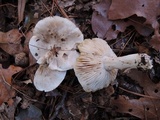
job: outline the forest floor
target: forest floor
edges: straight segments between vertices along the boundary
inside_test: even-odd
[[[159,52],[160,48],[159,20],[160,13],[159,9],[160,0],[144,0],[146,1],[138,0],[119,0],[45,0],[0,0],[0,16],[1,20],[0,25],[0,61],[1,65],[0,72],[0,119],[4,120],[81,120],[125,120],[132,119],[136,120],[145,119],[160,120],[160,115],[159,113],[160,109],[160,56]],[[39,65],[36,62],[29,50],[28,45],[29,41],[32,36],[32,32],[37,22],[46,17],[55,15],[70,19],[73,22],[79,27],[83,34],[85,39],[98,37],[106,40],[117,56],[121,56],[136,53],[145,53],[151,56],[153,60],[153,68],[147,71],[134,69],[127,72],[123,71],[119,71],[114,84],[95,92],[85,92],[75,76],[74,70],[68,70],[64,80],[57,89],[47,92],[38,91],[33,84],[34,76]]]

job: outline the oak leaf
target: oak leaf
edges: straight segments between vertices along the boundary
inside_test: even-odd
[[[111,98],[111,105],[114,106],[115,106],[117,112],[124,113],[128,113],[139,118],[144,119],[158,119],[160,118],[160,114],[158,112],[160,108],[160,88],[160,83],[154,84],[148,76],[147,73],[140,71],[136,70],[132,70],[126,75],[129,77],[133,80],[135,80],[143,89],[144,94],[139,98],[141,99],[129,99],[129,97],[122,95],[118,97],[118,99]]]

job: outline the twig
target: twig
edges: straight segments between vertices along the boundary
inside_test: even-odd
[[[123,36],[119,39],[114,42],[115,43],[110,44],[110,46],[112,46],[119,42],[120,42],[121,39],[123,39],[132,33],[134,30],[133,30],[131,31],[130,31]]]
[[[62,8],[58,5],[57,0],[53,0],[53,2],[59,11],[63,16],[64,17],[69,19],[68,15],[66,13],[63,8]]]
[[[141,94],[130,91],[125,89],[121,87],[118,88],[124,91],[138,96],[152,99],[160,99],[160,98],[146,95]]]
[[[46,8],[50,15],[51,17],[52,14],[45,4],[44,4],[42,0],[41,1],[41,2],[45,8]]]
[[[118,53],[118,56],[122,54],[123,51],[126,47],[134,35],[134,33],[133,33],[128,40],[121,51]]]
[[[0,5],[0,7],[7,6],[18,7],[12,4],[8,3],[6,4]]]

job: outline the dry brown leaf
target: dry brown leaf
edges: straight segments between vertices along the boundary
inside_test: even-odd
[[[115,108],[116,111],[122,113],[127,113],[137,117],[141,119],[156,119],[158,120],[160,117],[159,112],[158,112],[160,108],[160,105],[157,106],[154,102],[154,100],[147,98],[141,98],[137,100],[138,99],[131,99],[131,100],[124,96],[119,96],[118,99],[111,99],[111,103]]]
[[[25,39],[24,44],[21,44],[21,39],[23,35],[20,33],[18,29],[13,29],[5,33],[1,32],[0,33],[0,47],[6,52],[11,55],[13,55],[17,54],[21,52],[25,52],[27,55],[29,52],[28,44],[30,39],[32,35],[32,31],[27,32],[24,39]]]
[[[142,35],[146,36],[150,35],[153,31],[153,29],[148,26],[145,26],[142,24],[144,21],[145,20],[136,16],[134,16],[130,17],[127,21],[123,20],[109,20],[108,17],[108,12],[111,4],[111,0],[102,0],[100,3],[93,6],[94,11],[92,17],[92,28],[95,34],[97,34],[97,36],[101,38],[105,38],[107,40],[115,39],[119,33],[120,32],[124,32],[126,28],[127,27],[132,25],[133,26],[134,26],[137,31],[138,32]]]
[[[147,74],[147,73],[141,71],[135,70],[133,70],[126,75],[128,76],[132,79],[136,81],[140,84],[141,87],[142,85],[145,94],[151,96],[160,98],[160,83],[156,84],[152,82],[152,81]]]
[[[119,26],[117,27],[117,26],[116,24],[120,22],[121,22],[122,24],[126,22],[121,21],[117,21],[117,23],[112,22],[114,21],[108,20],[107,13],[111,3],[111,0],[103,0],[98,4],[93,6],[93,8],[95,11],[93,12],[92,19],[92,28],[95,34],[97,34],[98,37],[102,38],[106,38],[107,40],[114,39],[115,39],[120,31],[124,31],[126,27],[125,25]],[[116,27],[118,28],[114,28],[116,29],[112,28],[115,26]],[[108,30],[109,32],[107,35]]]
[[[11,85],[11,81],[12,75],[20,71],[21,69],[22,71],[22,68],[11,65],[8,69],[3,69],[1,65],[0,74],[0,89],[1,87],[0,94],[0,106],[3,102],[7,102],[11,103],[12,99],[11,101],[12,97],[16,96],[15,95],[15,91],[12,89]]]
[[[108,15],[109,19],[111,20],[115,20],[127,18],[133,15],[137,15],[138,17],[142,17],[146,19],[143,23],[143,25],[150,25],[154,29],[155,33],[152,37],[151,42],[150,42],[153,47],[157,50],[159,51],[160,49],[160,39],[159,28],[159,24],[157,20],[157,18],[160,14],[159,3],[160,5],[160,0],[131,0],[133,1],[127,0],[120,0],[122,1],[116,0],[112,0],[112,3],[109,10]]]
[[[154,29],[150,26],[152,25],[145,25],[143,24],[145,20],[144,18],[136,16],[137,15],[132,15],[134,16],[129,17],[127,22],[128,24],[128,26],[131,26],[129,25],[134,26],[138,33],[144,36],[149,36],[152,32],[153,34]]]
[[[157,24],[158,23],[156,18],[157,18],[158,15],[160,15],[160,10],[159,8],[160,0],[131,0],[133,1],[129,0],[112,0],[112,3],[109,10],[108,15],[109,19],[114,20],[127,18],[135,14],[140,17],[144,17],[146,19],[145,24],[149,24],[152,25],[153,28],[156,28]]]
[[[0,36],[1,40],[0,38],[0,46],[3,50],[12,55],[16,54],[17,53],[18,53],[23,50],[22,46],[20,44],[21,40],[20,42],[20,37],[23,36],[19,33],[18,29],[14,29],[9,31],[5,33],[4,33]]]
[[[111,104],[118,107],[119,108],[115,110],[118,112],[124,113],[128,113],[132,115],[133,115],[142,119],[160,119],[160,114],[158,112],[160,108],[160,83],[157,84],[153,83],[146,73],[141,71],[135,70],[130,71],[130,73],[127,73],[127,77],[128,76],[132,79],[139,83],[140,86],[143,87],[144,94],[150,97],[142,97],[139,99],[130,99],[126,97],[120,95],[118,99],[113,99],[111,100]]]

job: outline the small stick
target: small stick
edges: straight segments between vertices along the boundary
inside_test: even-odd
[[[151,96],[141,94],[130,91],[125,89],[121,87],[119,87],[120,89],[124,91],[138,96],[147,98],[154,99],[160,99],[160,98]]]

